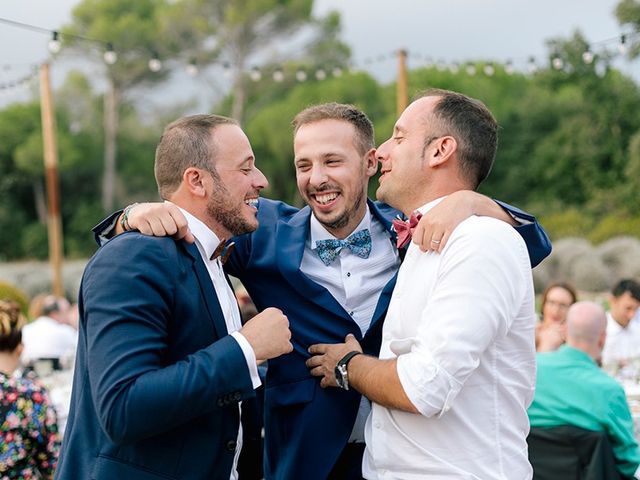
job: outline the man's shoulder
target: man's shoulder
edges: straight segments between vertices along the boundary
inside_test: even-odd
[[[97,264],[109,264],[126,265],[128,270],[139,268],[147,262],[176,262],[184,249],[184,241],[176,241],[171,237],[157,237],[144,235],[136,231],[129,231],[115,237],[98,249],[88,264],[85,270],[90,270]]]
[[[260,198],[258,206],[258,217],[260,218],[264,217],[272,219],[283,219],[288,218],[298,213],[301,209],[288,204],[282,201],[265,198]]]
[[[527,253],[526,245],[523,239],[512,226],[505,222],[491,217],[483,216],[471,216],[460,223],[452,233],[450,242],[463,239],[467,248],[474,248],[488,255],[500,255],[509,251]]]

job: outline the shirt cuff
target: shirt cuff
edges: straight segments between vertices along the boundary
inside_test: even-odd
[[[639,465],[636,470],[633,477],[635,479],[640,479],[640,465]]]
[[[413,352],[397,357],[396,369],[401,384],[407,396],[416,409],[425,417],[440,417],[449,410],[453,400],[461,388],[461,384],[440,367],[432,356],[425,352]]]
[[[255,389],[261,386],[262,382],[259,376],[256,357],[255,358],[255,353],[252,348],[248,341],[238,330],[230,334],[232,335],[238,343],[244,355],[249,371],[251,378],[253,388]]]
[[[112,237],[116,227],[119,216],[120,215],[116,215],[111,222],[111,223],[105,226],[104,229],[99,232],[97,237],[99,240],[100,246],[104,246]]]

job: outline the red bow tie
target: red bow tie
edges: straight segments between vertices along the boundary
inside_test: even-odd
[[[223,266],[228,259],[235,245],[235,242],[229,242],[228,243],[226,239],[222,239],[217,247],[214,251],[210,258],[211,262],[212,261],[219,257]]]
[[[418,212],[413,212],[410,217],[408,221],[398,219],[394,219],[392,222],[394,230],[397,234],[397,241],[396,239],[397,248],[402,248],[408,244],[417,225],[422,216],[422,214]]]

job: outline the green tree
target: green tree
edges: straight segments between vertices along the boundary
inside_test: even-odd
[[[157,83],[164,80],[169,72],[166,66],[159,72],[151,72],[147,62],[156,54],[167,60],[176,55],[176,51],[169,48],[178,46],[164,41],[166,27],[170,22],[166,15],[168,3],[164,0],[140,0],[133,2],[126,0],[84,0],[73,9],[71,24],[62,30],[67,41],[91,58],[96,58],[96,45],[85,41],[76,41],[79,36],[112,42],[118,55],[117,62],[111,65],[102,64],[107,85],[104,97],[103,113],[104,143],[104,170],[102,178],[102,205],[105,212],[113,209],[117,182],[117,139],[119,132],[119,124],[122,104],[133,100],[126,97],[134,92],[136,87]]]

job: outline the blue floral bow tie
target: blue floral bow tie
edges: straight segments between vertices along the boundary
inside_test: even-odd
[[[371,250],[371,236],[368,229],[364,229],[356,232],[351,235],[344,240],[332,239],[321,240],[316,242],[316,253],[327,267],[331,262],[337,258],[341,250],[346,247],[350,249],[354,254],[362,258],[368,258]]]

